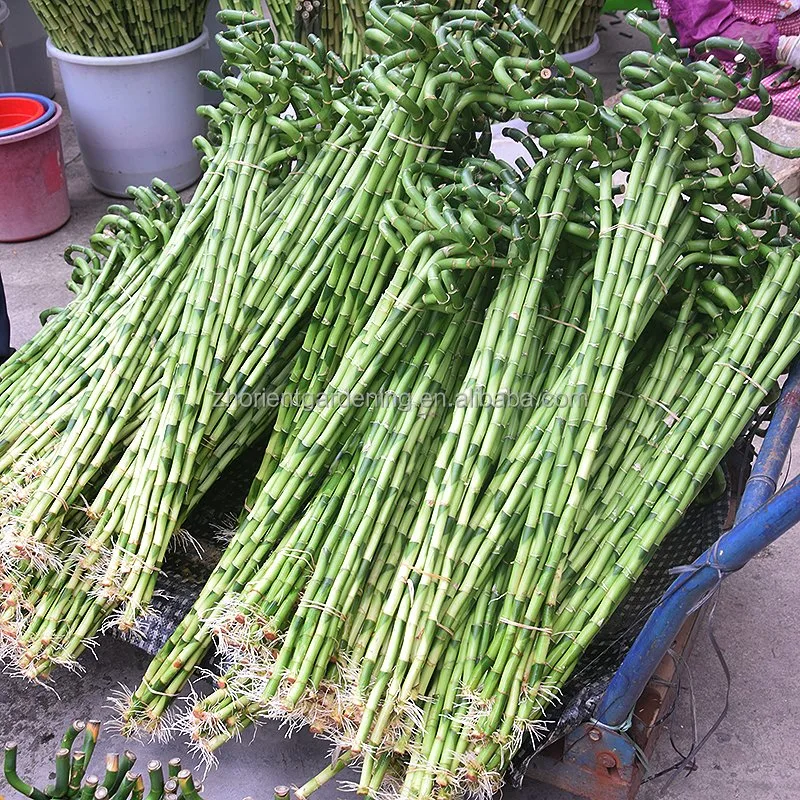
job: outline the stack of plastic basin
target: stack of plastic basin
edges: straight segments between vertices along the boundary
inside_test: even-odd
[[[69,218],[70,212],[59,126],[62,112],[60,106],[45,96],[25,93],[0,93],[0,242],[16,242],[39,238],[61,227]]]

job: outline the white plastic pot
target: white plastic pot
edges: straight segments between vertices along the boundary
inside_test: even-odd
[[[200,157],[192,143],[194,137],[204,132],[205,122],[195,114],[197,106],[203,103],[203,89],[196,78],[203,64],[203,51],[208,42],[208,33],[205,29],[200,37],[183,46],[145,55],[118,57],[89,57],[70,54],[57,48],[48,40],[48,55],[59,63],[65,91],[79,146],[93,185],[102,192],[117,197],[125,197],[128,185],[145,185],[157,176],[179,190],[193,184],[200,176]]]
[[[588,60],[598,53],[600,49],[600,42],[598,34],[595,33],[589,44],[585,47],[579,50],[562,54],[564,58],[569,64],[578,64]]]

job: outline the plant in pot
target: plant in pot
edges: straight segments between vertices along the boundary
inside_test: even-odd
[[[203,66],[203,49],[207,47],[208,34],[203,25],[207,0],[75,0],[65,4],[54,0],[29,0],[48,33],[48,53],[59,65],[81,152],[94,187],[109,195],[125,197],[128,185],[144,185],[157,176],[179,189],[193,184],[200,175],[200,159],[191,141],[203,132],[203,122],[195,112],[205,96],[196,76]]]

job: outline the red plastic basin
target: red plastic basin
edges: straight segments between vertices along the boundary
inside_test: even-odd
[[[43,116],[46,110],[44,105],[40,102],[31,98],[15,96],[0,96],[0,131],[31,123]]]

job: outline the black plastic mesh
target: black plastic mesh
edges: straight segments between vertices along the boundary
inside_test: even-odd
[[[132,643],[152,656],[157,652],[190,609],[223,552],[231,533],[236,527],[238,515],[243,507],[251,484],[260,465],[264,450],[263,446],[253,448],[238,459],[227,469],[185,521],[182,533],[173,539],[173,545],[166,558],[149,614],[140,620],[135,631],[124,633],[115,631],[114,635]]]
[[[553,708],[549,716],[550,726],[547,740],[525,741],[509,770],[508,779],[516,786],[521,785],[530,757],[592,718],[593,712],[616,671],[653,610],[676,577],[670,571],[675,567],[691,563],[712,545],[724,532],[732,511],[742,494],[749,472],[754,452],[748,439],[729,452],[723,464],[726,480],[726,492],[712,503],[694,502],[682,520],[657,549],[650,562],[623,602],[589,647],[564,689],[562,704]]]

